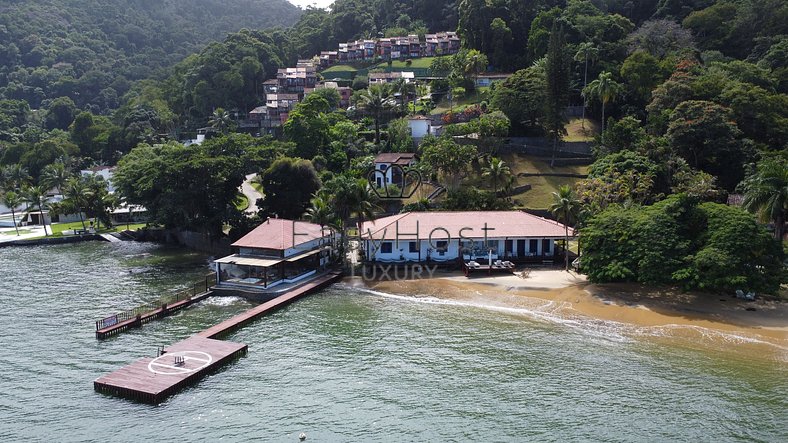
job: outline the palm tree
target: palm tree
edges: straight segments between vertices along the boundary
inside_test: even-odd
[[[408,97],[411,92],[415,92],[415,85],[407,81],[403,78],[399,78],[393,83],[392,88],[394,92],[399,94],[399,106],[404,109]]]
[[[84,209],[87,205],[90,194],[85,181],[80,177],[75,177],[68,180],[64,188],[64,195],[65,199],[74,209],[79,215],[83,230],[86,229],[83,213]]]
[[[49,235],[43,213],[43,208],[49,203],[49,198],[46,194],[46,190],[40,186],[29,186],[23,190],[22,197],[24,202],[29,203],[28,213],[32,208],[37,207],[39,212],[41,224],[43,225],[45,232],[45,236]]]
[[[493,157],[489,162],[488,166],[483,168],[482,176],[490,178],[494,193],[497,195],[499,184],[504,182],[507,177],[511,175],[511,171],[508,165],[501,159]]]
[[[378,85],[371,86],[361,94],[361,107],[373,116],[375,127],[375,144],[380,144],[380,120],[383,113],[393,107],[393,100],[386,89]]]
[[[332,215],[340,221],[342,229],[342,240],[343,250],[346,240],[345,232],[351,218],[355,215],[357,219],[357,228],[359,229],[364,220],[374,217],[374,211],[378,209],[376,202],[377,198],[372,191],[367,180],[362,178],[358,179],[348,175],[339,175],[329,182],[324,189],[325,195],[331,209]]]
[[[3,174],[5,178],[7,189],[18,190],[24,187],[32,179],[26,168],[25,168],[19,164],[15,164],[4,167]]]
[[[209,120],[209,125],[213,128],[219,130],[220,133],[225,134],[232,122],[230,113],[222,108],[218,108],[213,111],[212,115]]]
[[[331,222],[333,217],[332,210],[328,202],[320,195],[316,194],[310,201],[311,206],[305,211],[304,217],[313,223],[319,224],[322,228]]]
[[[20,236],[19,232],[18,227],[16,223],[15,216],[15,211],[16,207],[20,205],[23,201],[22,196],[13,191],[7,191],[3,196],[2,201],[5,206],[11,209],[12,215],[12,221],[14,225],[16,232],[17,236]]]
[[[69,174],[64,164],[65,163],[57,162],[48,165],[42,170],[41,179],[42,185],[49,190],[55,188],[60,193],[62,193],[64,186],[69,178]]]
[[[599,49],[594,46],[592,42],[584,42],[579,45],[578,50],[574,57],[574,61],[584,61],[584,78],[583,91],[587,86],[587,78],[589,61],[595,62],[598,58],[599,53]],[[584,130],[585,114],[585,109],[587,105],[587,100],[584,93],[583,95],[584,101],[582,115],[581,125]]]
[[[565,253],[565,270],[569,271],[569,246],[568,225],[575,220],[580,209],[580,202],[575,196],[571,188],[567,185],[562,185],[557,192],[553,192],[553,203],[549,209],[556,217],[560,221],[565,225],[565,241],[564,245]]]
[[[413,110],[415,114],[418,101],[428,94],[429,94],[430,90],[429,86],[426,84],[417,83],[415,87],[414,101],[413,106]]]
[[[784,233],[785,214],[788,209],[788,161],[775,158],[766,158],[758,163],[756,171],[743,180],[740,187],[744,194],[742,205],[745,209],[758,214],[762,221],[772,221],[774,225],[774,234],[776,239],[781,241]]]
[[[614,101],[618,95],[623,91],[623,86],[612,78],[612,74],[609,72],[602,72],[597,79],[591,82],[583,91],[584,97],[591,96],[598,98],[602,104],[602,131],[604,131],[605,125],[605,108],[608,103]]]
[[[466,74],[472,76],[474,81],[473,86],[475,90],[478,79],[478,74],[483,71],[487,68],[488,58],[483,54],[477,52],[479,51],[473,51],[474,53],[468,57],[465,62],[465,66],[463,68]]]
[[[107,183],[101,176],[93,175],[88,178],[85,184],[87,191],[86,207],[90,213],[94,214],[97,224],[96,228],[99,230],[102,220],[108,228],[111,224],[109,211],[117,206],[118,201],[116,197],[108,192]]]

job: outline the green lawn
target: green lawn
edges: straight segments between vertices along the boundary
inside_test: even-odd
[[[78,221],[77,222],[65,223],[56,223],[49,226],[48,229],[50,236],[60,237],[64,236],[63,231],[78,229],[82,229],[82,223]],[[123,231],[127,229],[127,224],[119,224],[108,229],[103,227],[96,233],[110,233]],[[137,223],[128,225],[128,229],[133,230],[143,228],[148,225],[145,223]],[[88,229],[90,226],[88,220],[85,220],[85,225]],[[44,238],[44,236],[34,238]]]
[[[431,64],[435,57],[424,57],[422,58],[415,58],[411,59],[411,63],[409,67],[407,63],[408,62],[399,60],[392,61],[391,68],[398,70],[407,70],[407,68],[429,69]],[[375,69],[385,69],[389,68],[388,62],[382,62],[373,67]]]
[[[471,105],[477,104],[485,99],[485,93],[490,87],[479,87],[472,94],[456,99],[451,103],[445,99],[439,102],[436,107],[431,112],[432,115],[442,114],[453,110],[453,112],[459,112]]]
[[[583,118],[571,118],[565,127],[567,134],[563,140],[567,142],[588,142],[593,141],[594,137],[595,136],[600,133],[600,125],[593,120],[586,118],[584,123]]]
[[[354,73],[358,71],[358,69],[352,66],[348,65],[335,65],[326,69],[321,72],[325,78],[329,76],[325,75],[331,73],[344,72],[349,72]]]
[[[557,191],[560,186],[567,185],[573,187],[581,179],[569,177],[537,176],[517,177],[517,186],[529,184],[533,187],[529,190],[512,196],[518,207],[537,209],[546,209],[553,203],[552,193]],[[522,154],[504,154],[500,156],[510,168],[515,176],[520,173],[557,173],[588,174],[588,165],[573,165],[550,168],[549,160]]]
[[[245,194],[239,193],[236,197],[233,203],[234,203],[235,207],[240,211],[244,211],[249,207],[250,203],[248,197],[247,198]]]

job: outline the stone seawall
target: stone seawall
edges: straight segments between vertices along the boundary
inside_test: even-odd
[[[86,235],[59,237],[50,237],[35,239],[29,239],[17,240],[0,243],[0,247],[15,246],[28,246],[47,245],[68,244],[89,241],[107,241],[98,234],[86,234]]]

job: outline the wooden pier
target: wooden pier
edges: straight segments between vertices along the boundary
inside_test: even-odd
[[[253,321],[261,316],[286,305],[294,301],[303,296],[320,289],[340,279],[342,274],[336,271],[328,273],[313,280],[271,300],[199,333],[196,335],[208,338],[221,338]]]
[[[159,308],[139,314],[131,318],[120,321],[117,315],[97,322],[96,339],[104,339],[110,336],[127,330],[131,328],[136,328],[155,319],[162,318],[181,310],[212,295],[212,291],[209,291],[168,304],[163,304]],[[104,326],[101,322],[108,325]]]
[[[165,317],[205,299],[213,294],[211,284],[216,278],[216,273],[210,273],[202,280],[192,285],[191,288],[163,298],[156,302],[148,303],[130,310],[124,311],[96,321],[96,338],[101,340],[132,328],[137,328],[153,320]]]
[[[341,278],[342,273],[337,271],[325,274],[286,293],[195,335],[190,338],[172,345],[156,358],[144,358],[94,381],[94,389],[98,392],[156,405],[186,386],[191,385],[206,375],[247,352],[248,345],[218,340],[216,338],[225,336],[264,315],[335,282]]]
[[[151,404],[158,404],[179,390],[194,383],[206,375],[234,359],[246,354],[248,345],[199,337],[193,337],[172,345],[158,358],[145,358],[94,381],[94,389],[99,392]]]

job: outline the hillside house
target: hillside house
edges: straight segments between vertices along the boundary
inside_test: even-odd
[[[384,84],[391,83],[401,78],[405,79],[406,83],[409,83],[415,81],[415,73],[407,71],[402,72],[377,72],[369,73],[368,76],[369,84]]]
[[[385,185],[394,184],[403,189],[404,176],[403,175],[405,171],[416,163],[416,154],[412,153],[379,153],[374,160],[374,177],[373,181],[378,188],[384,187]]]

